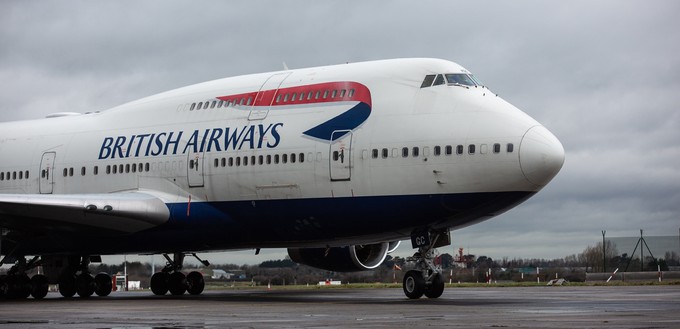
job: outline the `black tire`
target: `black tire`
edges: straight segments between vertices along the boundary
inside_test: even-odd
[[[200,272],[194,271],[188,274],[186,278],[187,286],[187,292],[192,295],[198,295],[202,293],[204,289],[205,283],[203,276]]]
[[[85,298],[89,297],[93,295],[96,287],[94,279],[90,274],[86,273],[81,273],[83,274],[78,275],[76,279],[76,291],[81,298]]]
[[[436,273],[432,279],[432,283],[428,286],[426,286],[426,288],[424,292],[425,296],[429,298],[437,298],[441,296],[444,290],[445,284],[441,274],[440,273]]]
[[[107,296],[111,293],[113,286],[112,279],[110,275],[106,273],[100,273],[95,276],[94,280],[95,284],[95,292],[98,296],[103,297]]]
[[[8,292],[9,286],[8,288],[7,275],[0,275],[0,299],[1,299],[5,298]]]
[[[170,276],[168,283],[168,289],[172,295],[181,295],[185,293],[187,288],[187,283],[186,276],[181,272],[173,272]]]
[[[410,299],[416,299],[421,298],[425,290],[425,281],[422,275],[422,272],[415,270],[410,270],[405,274],[403,282],[403,289],[406,296]]]
[[[156,295],[164,295],[168,292],[168,288],[169,274],[165,272],[158,272],[151,277],[150,284],[152,292]]]
[[[66,298],[70,298],[74,296],[76,293],[76,280],[74,276],[72,275],[65,275],[60,278],[58,285],[58,288],[61,295]]]
[[[35,299],[40,299],[44,298],[47,294],[49,290],[49,285],[48,278],[43,275],[39,274],[33,276],[30,281],[31,281],[31,296]]]

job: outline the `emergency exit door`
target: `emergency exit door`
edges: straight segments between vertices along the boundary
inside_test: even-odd
[[[337,130],[332,133],[331,138],[329,156],[329,163],[330,177],[331,181],[349,181],[351,177],[352,158],[351,154],[352,132],[349,130]]]

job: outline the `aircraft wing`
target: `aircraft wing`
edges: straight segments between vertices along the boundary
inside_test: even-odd
[[[47,194],[0,194],[0,227],[35,232],[66,231],[75,232],[95,232],[113,234],[123,234],[132,233],[158,226],[166,222],[169,218],[169,211],[165,203],[157,197],[150,194],[139,192],[124,192],[126,193],[57,195]]]

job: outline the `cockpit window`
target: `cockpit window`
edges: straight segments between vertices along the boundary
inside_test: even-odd
[[[430,87],[432,84],[434,80],[435,76],[434,74],[430,75],[426,75],[426,76],[421,85],[421,89],[422,88]]]
[[[444,84],[444,79],[443,75],[439,74],[438,74],[435,79],[433,86]]]
[[[476,81],[472,76],[473,75],[463,74],[446,74],[446,78],[448,83],[450,84],[454,84],[466,86],[475,86],[480,85],[481,87],[481,84]]]

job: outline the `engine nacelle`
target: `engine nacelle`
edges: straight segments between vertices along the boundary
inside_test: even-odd
[[[288,253],[290,257],[294,262],[331,271],[346,272],[370,270],[374,269],[382,264],[391,248],[389,242],[364,245],[354,245],[342,247],[322,248],[289,248]]]

